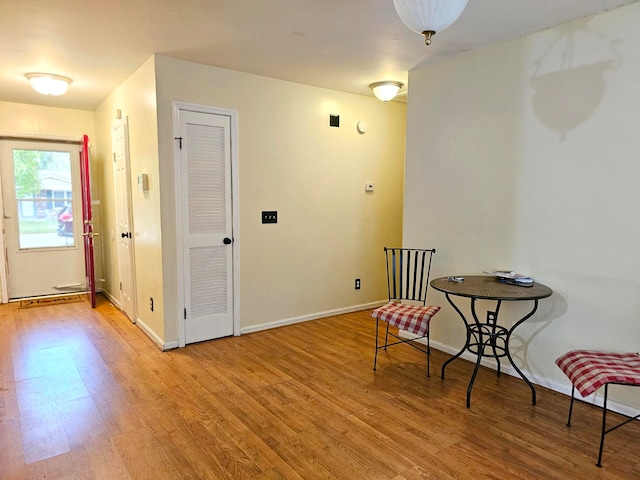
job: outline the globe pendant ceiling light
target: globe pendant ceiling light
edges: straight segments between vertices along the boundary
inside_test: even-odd
[[[468,4],[468,0],[394,0],[394,6],[399,17],[405,25],[415,32],[422,34],[425,38],[425,44],[430,45],[432,36],[453,24],[460,16]]]

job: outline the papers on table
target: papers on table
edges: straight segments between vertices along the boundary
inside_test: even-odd
[[[506,283],[514,285],[526,287],[531,287],[535,281],[530,276],[512,271],[508,270],[497,270],[495,271],[485,271],[484,273],[488,274],[493,275],[500,281]]]

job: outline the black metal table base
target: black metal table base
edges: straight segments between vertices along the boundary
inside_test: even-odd
[[[445,362],[442,367],[441,378],[444,379],[446,366],[461,356],[466,350],[476,355],[476,364],[467,389],[466,407],[470,409],[471,395],[472,389],[483,358],[495,358],[497,365],[497,374],[499,378],[501,371],[500,359],[506,356],[513,368],[529,387],[532,393],[532,405],[536,405],[536,392],[534,386],[516,365],[509,351],[509,341],[515,329],[535,313],[538,306],[538,299],[533,299],[534,305],[531,311],[515,323],[508,329],[497,324],[498,314],[503,300],[495,300],[497,303],[494,311],[487,311],[487,317],[485,322],[480,322],[476,310],[476,298],[471,298],[471,311],[473,318],[473,323],[468,320],[457,305],[452,300],[449,293],[445,293],[447,300],[462,319],[466,327],[466,339],[465,344],[460,351]]]

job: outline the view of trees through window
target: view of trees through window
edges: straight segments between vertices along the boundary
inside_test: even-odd
[[[71,173],[71,156],[69,152],[13,149],[14,178],[19,230],[19,248],[48,248],[74,245],[72,200],[73,196]]]

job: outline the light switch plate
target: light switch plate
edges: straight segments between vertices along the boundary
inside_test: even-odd
[[[277,223],[277,211],[262,211],[262,223],[265,224],[273,223]]]

